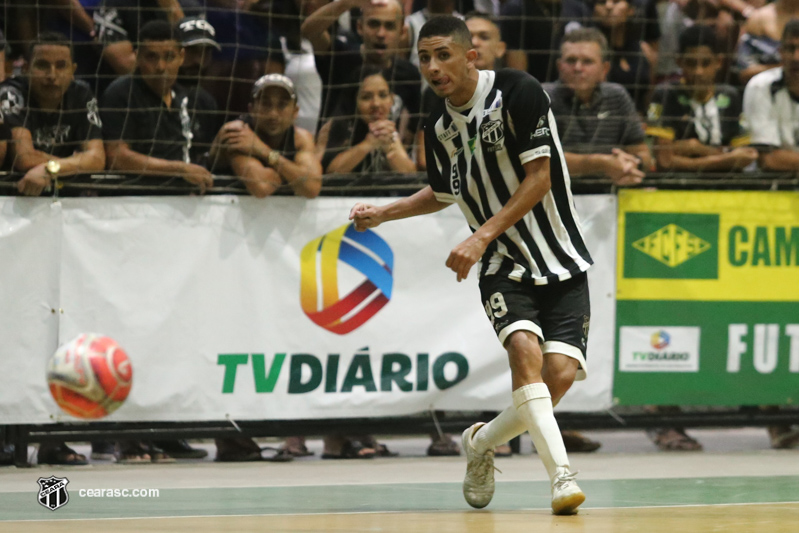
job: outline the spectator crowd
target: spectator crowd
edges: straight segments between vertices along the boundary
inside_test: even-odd
[[[155,188],[166,179],[182,178],[198,194],[214,189],[214,175],[235,176],[250,195],[263,199],[281,188],[310,199],[320,194],[325,175],[358,173],[376,184],[383,175],[421,172],[425,166],[423,119],[437,98],[421,78],[415,48],[421,25],[441,13],[464,17],[471,32],[479,69],[516,68],[533,74],[548,92],[571,175],[605,178],[622,187],[646,182],[647,172],[662,171],[738,173],[748,170],[796,172],[799,162],[799,0],[521,0],[49,0],[31,3],[11,0],[0,13],[0,165],[16,178],[16,193],[31,196],[53,193],[53,187],[75,175],[105,172],[127,176],[134,182]],[[363,437],[359,446],[342,439],[330,446],[332,455],[381,454],[380,444]],[[248,440],[222,443],[222,454],[238,458],[261,452]],[[192,452],[181,444],[161,446],[173,455]],[[297,456],[307,451],[299,436],[290,446]],[[453,449],[448,438],[440,437],[437,450],[446,453]],[[59,458],[76,459],[62,448],[55,449]],[[577,436],[576,447],[597,449]],[[131,450],[132,458],[145,456],[146,450]]]
[[[799,97],[798,0],[521,0],[103,0],[50,0],[36,3],[6,2],[0,17],[3,41],[0,47],[0,158],[3,170],[15,173],[19,195],[52,194],[54,179],[104,171],[129,177],[132,182],[153,187],[177,177],[201,194],[214,187],[214,175],[235,176],[247,192],[262,199],[280,188],[310,198],[320,194],[324,175],[357,174],[376,184],[384,174],[407,174],[425,170],[422,119],[437,99],[420,76],[415,48],[421,26],[432,17],[445,13],[467,19],[481,69],[515,68],[529,72],[546,86],[572,176],[603,177],[618,185],[639,185],[653,171],[701,172],[794,171],[799,167],[795,113]]]

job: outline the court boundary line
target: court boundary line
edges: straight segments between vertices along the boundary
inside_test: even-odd
[[[146,520],[206,518],[230,518],[286,516],[334,516],[357,515],[386,514],[407,514],[411,513],[426,514],[457,513],[485,513],[481,510],[464,509],[463,511],[451,510],[393,511],[344,511],[300,513],[233,514],[229,515],[196,515],[174,516],[128,517],[93,518],[35,519],[11,520],[0,520],[0,524],[8,523],[94,521]],[[579,508],[583,511],[604,510],[655,509],[664,508],[728,507],[739,506],[798,505],[799,501],[792,501],[788,502],[757,502],[735,503],[695,504],[677,504],[609,507],[591,507]],[[499,511],[505,513],[517,513],[535,511],[551,511],[550,506],[540,508],[530,508]]]

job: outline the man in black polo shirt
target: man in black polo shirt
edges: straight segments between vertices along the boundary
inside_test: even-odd
[[[43,32],[31,48],[26,75],[9,79],[0,86],[0,104],[13,141],[10,146],[11,161],[15,171],[26,172],[18,184],[19,193],[36,197],[49,188],[53,177],[103,170],[105,163],[97,101],[86,83],[74,80],[75,66],[69,42],[64,35]]]
[[[192,143],[190,154],[191,161],[213,169],[212,165],[206,164],[208,152],[216,135],[223,123],[223,114],[219,111],[214,97],[200,85],[206,75],[206,70],[211,62],[214,48],[218,52],[221,48],[215,39],[215,29],[209,22],[198,16],[184,17],[178,24],[179,37],[184,50],[184,60],[178,72],[178,83],[187,89],[189,96],[189,113],[191,121]]]
[[[417,68],[407,60],[398,56],[400,40],[405,31],[403,7],[399,0],[340,0],[326,5],[309,16],[302,25],[302,35],[313,44],[317,70],[322,80],[323,86],[321,120],[338,115],[354,115],[355,104],[364,66],[369,65],[377,66],[389,72],[391,89],[395,96],[392,119],[397,121],[403,108],[409,116],[407,128],[400,126],[399,131],[407,141],[406,132],[414,133],[418,126],[421,97],[421,77]],[[357,23],[357,31],[363,39],[363,45],[344,35],[333,35],[329,30],[340,15],[353,8],[360,8],[363,12]]]
[[[558,61],[560,78],[557,82],[544,84],[544,88],[549,94],[570,175],[575,176],[588,175],[610,177],[616,185],[629,185],[640,183],[644,175],[643,169],[650,169],[652,163],[641,123],[629,94],[619,85],[604,81],[610,67],[607,57],[608,47],[607,40],[599,30],[582,28],[567,34],[561,47],[561,57]]]
[[[505,59],[506,66],[528,72],[542,83],[554,80],[556,76],[556,62],[560,45],[564,35],[574,30],[588,25],[591,18],[591,11],[582,0],[508,0],[501,7],[502,32],[508,48]]]
[[[151,21],[144,25],[140,33],[135,72],[112,83],[103,95],[101,107],[109,170],[159,176],[179,176],[200,188],[201,193],[213,185],[212,174],[203,167],[190,162],[190,151],[192,139],[188,92],[176,82],[184,51],[170,25],[164,21]]]

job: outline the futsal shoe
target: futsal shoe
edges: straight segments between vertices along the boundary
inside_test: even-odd
[[[555,476],[552,482],[552,512],[556,515],[566,515],[575,514],[578,508],[585,500],[585,495],[576,483],[575,478],[577,473],[572,473],[567,467],[557,467]]]
[[[481,454],[476,451],[472,443],[473,436],[485,424],[481,422],[473,425],[464,431],[462,437],[462,447],[465,453],[467,461],[467,468],[463,486],[463,494],[468,504],[475,508],[484,508],[489,504],[493,496],[495,488],[494,477],[494,453],[493,448]]]

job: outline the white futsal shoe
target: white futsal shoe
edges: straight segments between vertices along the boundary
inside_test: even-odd
[[[564,515],[575,514],[578,508],[585,500],[585,495],[576,483],[575,479],[577,472],[573,473],[566,467],[557,467],[555,476],[552,482],[552,501],[551,505],[553,514],[558,515]]]
[[[495,488],[494,477],[494,449],[489,450],[482,454],[478,453],[472,445],[472,437],[485,423],[480,422],[475,424],[464,431],[462,437],[462,445],[467,461],[467,468],[463,486],[463,494],[468,504],[475,508],[483,508],[489,504],[493,496]]]

